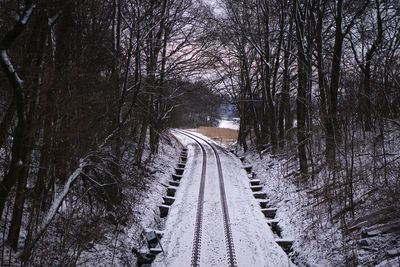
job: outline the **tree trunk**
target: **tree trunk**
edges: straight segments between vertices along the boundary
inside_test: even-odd
[[[18,243],[20,232],[23,212],[24,208],[26,189],[27,180],[28,168],[25,167],[23,171],[21,172],[21,176],[18,180],[16,191],[16,195],[13,209],[12,218],[9,231],[8,237],[8,241],[12,249],[16,251],[18,247]]]
[[[325,0],[323,6],[318,8],[317,13],[317,20],[315,40],[316,40],[317,65],[318,81],[319,96],[320,104],[320,117],[322,122],[326,122],[327,111],[326,94],[325,71],[323,57],[324,57],[323,52],[323,42],[322,35],[323,23],[323,19],[325,12]]]
[[[13,119],[15,115],[16,107],[16,103],[14,95],[13,94],[11,101],[11,102],[6,112],[0,125],[0,148],[3,146],[6,141],[8,137],[8,131],[9,131],[12,124]]]
[[[300,170],[301,175],[302,179],[306,178],[308,174],[307,157],[306,151],[307,135],[306,130],[307,108],[307,61],[304,49],[304,42],[303,38],[304,34],[304,26],[302,21],[300,11],[296,0],[294,4],[294,9],[296,21],[297,54],[298,76],[298,86],[296,102],[297,106],[297,146],[299,162]]]
[[[32,78],[31,84],[32,92],[27,99],[29,102],[29,113],[26,120],[26,144],[30,144],[34,143],[34,129],[33,124],[36,113],[37,104],[39,101],[39,89],[40,79],[43,70],[42,67],[43,55],[47,33],[47,16],[41,11],[36,18],[34,24],[34,29],[31,35],[29,43],[29,47],[24,60],[24,70],[28,68],[30,70]],[[29,171],[29,166],[28,161],[30,161],[30,155],[32,151],[31,146],[26,145],[23,149],[23,154],[28,162],[23,165],[23,169],[21,170],[17,179],[17,186],[12,218],[9,231],[8,240],[11,245],[12,249],[17,250],[25,201],[26,193],[27,178]]]
[[[383,38],[383,30],[381,14],[380,9],[380,0],[375,0],[376,5],[377,17],[377,35],[373,43],[369,49],[366,54],[365,61],[365,65],[363,69],[364,78],[363,83],[364,91],[361,98],[362,106],[362,111],[364,122],[364,127],[365,131],[371,131],[372,125],[372,119],[371,112],[372,108],[371,93],[371,62],[381,43]]]
[[[135,158],[135,162],[137,165],[141,165],[142,160],[142,156],[144,151],[145,142],[147,133],[148,126],[148,122],[146,116],[144,116],[142,124],[142,126],[140,134],[139,141],[137,146]]]
[[[337,14],[335,18],[335,37],[333,51],[333,55],[331,67],[331,82],[328,94],[328,107],[326,121],[326,137],[325,135],[326,143],[326,153],[325,151],[326,160],[330,166],[334,166],[335,161],[336,157],[336,152],[337,134],[339,131],[337,121],[337,108],[338,94],[340,78],[340,69],[341,65],[342,49],[344,37],[342,31],[342,0],[337,1]]]
[[[26,139],[26,93],[23,87],[23,82],[14,68],[8,57],[7,51],[20,34],[25,30],[27,22],[31,15],[34,8],[32,1],[27,0],[25,3],[25,10],[19,20],[9,32],[8,31],[0,42],[0,50],[2,54],[0,64],[8,78],[9,81],[14,91],[16,104],[17,118],[18,119],[11,151],[11,162],[8,171],[0,184],[0,219],[1,219],[6,200],[7,200],[9,192],[16,182],[23,168],[23,164],[25,163],[24,147]]]
[[[284,147],[286,137],[285,136],[285,132],[291,128],[292,128],[290,106],[290,74],[289,69],[290,65],[289,60],[292,44],[291,38],[287,38],[287,44],[285,48],[284,57],[283,63],[284,62],[282,82],[282,89],[278,114],[278,129],[279,143],[280,147]],[[292,17],[290,21],[289,31],[291,32],[292,28]]]

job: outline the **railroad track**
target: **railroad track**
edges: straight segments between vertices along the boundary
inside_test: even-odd
[[[195,232],[194,237],[192,252],[192,256],[191,263],[192,266],[199,266],[200,261],[201,239],[202,230],[203,208],[205,184],[207,162],[206,151],[203,144],[199,140],[203,141],[210,146],[214,153],[216,159],[219,179],[220,197],[221,204],[223,216],[223,220],[225,240],[227,257],[229,267],[237,267],[234,245],[230,223],[228,206],[226,196],[224,181],[222,170],[222,166],[219,154],[215,146],[206,140],[191,133],[186,131],[180,130],[176,130],[180,133],[195,141],[200,147],[202,151],[203,156],[203,160],[200,185],[197,208]]]

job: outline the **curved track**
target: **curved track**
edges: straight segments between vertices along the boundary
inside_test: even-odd
[[[213,151],[216,158],[219,179],[220,197],[221,204],[223,216],[223,221],[227,256],[228,262],[228,266],[233,267],[237,267],[234,245],[229,217],[229,213],[226,196],[224,181],[222,170],[222,166],[218,152],[214,145],[204,139],[189,132],[181,130],[177,130],[182,134],[195,141],[200,147],[202,149],[203,159],[200,188],[199,192],[197,208],[196,222],[193,245],[192,253],[191,266],[199,266],[200,259],[201,241],[202,222],[203,216],[203,207],[205,186],[206,166],[206,152],[204,146],[198,140],[202,141],[209,145]]]
[[[207,160],[205,148],[203,146],[200,142],[187,134],[180,131],[180,133],[194,140],[200,147],[202,151],[203,160],[202,163],[201,179],[197,205],[196,222],[194,236],[192,253],[191,266],[199,266],[200,257],[201,241],[202,222],[203,218],[203,206],[204,200],[205,182],[206,174]]]

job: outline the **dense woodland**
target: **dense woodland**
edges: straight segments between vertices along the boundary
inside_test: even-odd
[[[58,232],[57,261],[61,266],[74,265],[88,242],[94,239],[88,232],[95,231],[100,218],[110,211],[124,215],[127,207],[122,189],[127,176],[141,176],[146,164],[157,153],[160,140],[169,126],[196,126],[200,123],[213,123],[220,98],[213,95],[209,86],[236,105],[240,117],[239,144],[244,151],[254,147],[261,155],[266,152],[281,156],[294,151],[298,161],[297,181],[299,188],[310,188],[332,221],[338,219],[345,230],[354,217],[366,207],[372,210],[391,208],[391,219],[398,219],[393,213],[400,214],[399,140],[400,124],[400,3],[396,0],[216,0],[217,11],[200,0],[96,0],[90,1],[0,0],[0,176],[0,219],[3,235],[1,264],[11,258],[4,256],[5,246],[15,252],[14,257],[24,263],[47,258],[49,233],[86,218],[79,229],[83,241],[78,244],[72,238],[77,228]]]
[[[306,230],[323,229],[323,225],[336,225],[347,241],[340,245],[347,266],[358,264],[356,249],[358,245],[348,240],[360,238],[359,230],[363,227],[367,237],[371,225],[380,224],[384,226],[374,228],[385,233],[399,235],[399,220],[400,164],[399,160],[400,116],[400,1],[382,0],[338,0],[250,1],[220,0],[224,11],[215,17],[215,32],[219,46],[213,49],[219,52],[213,63],[221,86],[235,101],[240,117],[239,145],[245,150],[255,148],[262,156],[270,152],[278,158],[288,159],[294,156],[297,160],[298,172],[282,174],[282,179],[294,178],[299,194],[304,190],[308,196],[309,218],[315,218],[315,224]],[[334,240],[330,246],[336,247]]]
[[[117,216],[124,221],[122,214],[129,214],[122,189],[128,185],[122,181],[131,181],[133,187],[138,187],[137,177],[145,176],[145,165],[156,153],[164,130],[181,116],[180,112],[192,112],[194,117],[205,111],[199,109],[188,111],[191,106],[181,107],[188,98],[186,91],[201,90],[205,100],[211,91],[196,81],[206,64],[201,55],[208,45],[200,31],[205,26],[206,20],[202,19],[206,11],[201,5],[190,0],[159,0],[149,1],[135,0],[65,1],[29,0],[25,1],[1,0],[0,5],[0,48],[1,52],[0,91],[0,177],[0,210],[3,239],[1,243],[1,265],[8,263],[11,256],[4,249],[11,247],[19,261],[42,265],[59,264],[63,266],[74,265],[87,244],[99,231],[99,218],[107,213],[120,211]],[[49,239],[59,247],[46,245]],[[62,227],[67,220],[72,227]],[[45,236],[50,232],[57,236]],[[81,237],[79,243],[74,236]],[[63,212],[58,212],[62,206]]]
[[[390,144],[396,143],[398,136],[390,134],[399,130],[399,100],[400,7],[398,1],[336,1],[312,0],[304,1],[223,1],[228,13],[215,20],[220,47],[216,48],[224,52],[214,61],[221,83],[236,102],[241,117],[239,143],[246,151],[249,138],[260,152],[265,149],[275,153],[294,144],[297,150],[300,183],[311,181],[316,173],[315,166],[326,165],[334,174],[345,169],[350,180],[354,178],[355,150],[359,150],[361,146],[373,144],[373,151],[368,151],[367,160],[371,155],[378,170],[389,163],[396,164],[397,158],[388,160],[388,156],[397,149]],[[346,202],[353,203],[352,180],[347,186]],[[383,178],[388,184],[387,170]]]
[[[398,126],[398,46],[399,7],[397,1],[294,1],[223,1],[227,9],[227,14],[221,17],[217,22],[220,32],[220,50],[226,53],[215,63],[220,71],[220,77],[229,92],[236,101],[242,120],[239,140],[246,151],[246,138],[253,133],[256,143],[261,147],[269,144],[273,151],[285,146],[285,140],[289,130],[295,127],[298,140],[299,157],[302,175],[308,175],[307,158],[307,147],[311,141],[314,127],[322,128],[324,132],[324,141],[326,145],[325,160],[333,166],[337,156],[337,147],[342,141],[344,119],[350,113],[357,116],[355,121],[363,132],[383,133],[386,123],[392,123]]]

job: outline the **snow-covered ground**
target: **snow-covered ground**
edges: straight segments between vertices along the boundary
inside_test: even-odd
[[[294,241],[293,248],[295,252],[302,252],[296,256],[300,266],[318,266],[323,267],[336,266],[331,260],[327,260],[324,254],[329,248],[324,247],[327,243],[318,243],[314,236],[318,234],[312,226],[313,223],[307,214],[312,212],[313,206],[307,203],[306,191],[297,190],[296,181],[290,177],[284,177],[297,169],[296,162],[292,160],[290,161],[281,161],[275,158],[271,158],[270,155],[264,155],[263,159],[260,159],[258,154],[253,153],[246,154],[245,162],[253,164],[253,170],[257,178],[260,179],[266,190],[269,200],[269,204],[277,208],[276,218],[279,222],[279,226],[283,230],[281,234],[283,239],[289,239]],[[339,229],[331,226],[321,225],[320,230],[326,238],[335,243],[340,239]],[[318,216],[318,211],[314,210],[315,216]]]
[[[400,266],[400,238],[394,233],[384,233],[376,232],[372,237],[366,237],[363,233],[368,227],[359,231],[347,232],[340,225],[340,218],[334,215],[331,221],[324,203],[315,196],[315,187],[303,186],[296,176],[298,168],[295,152],[279,157],[264,152],[262,159],[255,151],[248,151],[245,155],[245,162],[252,164],[256,176],[264,185],[271,205],[277,208],[276,218],[282,231],[282,238],[294,240],[292,257],[295,263],[301,266],[316,266],[320,267],[341,266],[375,266],[396,267]],[[358,210],[359,214],[352,220],[365,222],[368,215],[372,213],[372,210]],[[386,222],[375,226],[379,227],[384,226]],[[359,192],[365,192],[361,186]],[[375,216],[382,216],[378,211]]]
[[[219,120],[218,119],[219,124],[218,127],[220,128],[224,128],[236,130],[239,130],[239,118],[233,118],[231,119],[223,118]]]
[[[240,161],[233,155],[222,151],[220,155],[224,179],[237,264],[239,266],[288,266],[292,265],[284,251],[275,243],[273,233],[269,227],[257,201],[252,195],[250,188],[249,181]],[[197,201],[200,183],[202,156],[200,148],[189,138],[177,133],[176,135],[184,145],[188,146],[189,158],[175,201],[171,208],[165,224],[164,235],[162,242],[165,252],[157,257],[152,266],[190,266],[195,225]],[[219,192],[218,174],[216,160],[210,147],[205,145],[207,153],[207,166],[201,247],[200,260],[200,266],[226,266],[227,264],[222,213]]]

